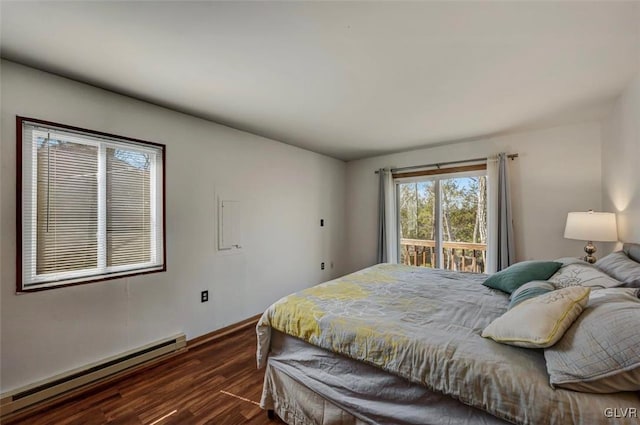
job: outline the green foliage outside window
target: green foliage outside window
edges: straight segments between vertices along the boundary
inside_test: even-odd
[[[443,241],[486,243],[487,216],[486,209],[486,176],[443,179],[440,181],[441,191],[442,225]],[[401,237],[409,239],[434,240],[435,236],[435,184],[432,180],[423,182],[405,183],[399,185],[400,195],[400,217]]]

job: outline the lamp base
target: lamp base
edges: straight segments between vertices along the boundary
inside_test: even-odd
[[[588,242],[584,249],[587,255],[583,258],[584,261],[591,264],[595,263],[597,259],[593,254],[597,251],[596,247],[593,245],[592,241],[588,241]]]

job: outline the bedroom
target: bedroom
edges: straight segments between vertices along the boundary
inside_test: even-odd
[[[596,242],[599,259],[621,247],[621,242],[640,243],[640,191],[635,163],[640,156],[640,6],[638,2],[416,3],[338,3],[2,2],[1,129],[1,365],[0,384],[3,397],[28,386],[178,334],[190,342],[255,317],[283,296],[377,264],[378,170],[492,157],[501,152],[519,155],[509,163],[516,260],[548,260],[581,255],[585,241],[563,238],[568,212],[593,210],[616,213],[618,243]],[[166,271],[17,295],[17,152],[17,116],[162,144],[166,147],[165,214]],[[220,249],[220,201],[236,202],[241,240],[229,249]],[[175,409],[150,412],[138,405],[127,418],[133,423],[150,423]],[[252,420],[266,422],[266,414],[250,402]],[[208,302],[201,302],[202,291],[208,291]]]

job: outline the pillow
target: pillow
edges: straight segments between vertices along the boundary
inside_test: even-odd
[[[551,346],[557,342],[580,314],[586,305],[588,301],[591,288],[578,286],[573,286],[551,292],[526,300],[496,319],[483,330],[482,336],[500,343],[530,348],[542,348]]]
[[[547,280],[554,285],[555,289],[558,289],[570,286],[587,286],[595,288],[606,288],[619,286],[623,283],[602,272],[590,264],[583,261],[579,263],[575,263],[564,265],[552,276]]]
[[[622,251],[616,251],[602,258],[595,263],[595,267],[612,277],[624,283],[624,286],[639,288],[640,286],[640,263],[635,262]]]
[[[515,264],[490,276],[483,284],[491,288],[497,289],[510,294],[516,289],[526,283],[535,280],[546,280],[554,274],[562,265],[562,263],[545,261],[524,261]]]
[[[563,257],[558,259],[554,260],[556,262],[560,262],[564,266],[568,265],[569,264],[590,264],[585,262],[582,258],[570,257]]]
[[[520,303],[524,301],[535,297],[552,291],[556,289],[552,284],[546,281],[542,281],[536,280],[527,283],[521,286],[512,293],[510,297],[510,303],[507,309],[511,309]]]
[[[631,259],[639,263],[640,263],[640,244],[629,243],[625,243],[624,245],[623,243],[623,252]]]
[[[589,304],[583,313],[555,346],[544,351],[551,385],[576,391],[596,393],[612,393],[622,391],[640,391],[640,302],[638,289],[613,288],[594,291],[591,295]]]

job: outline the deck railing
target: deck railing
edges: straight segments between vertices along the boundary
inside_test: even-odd
[[[486,259],[486,244],[460,242],[444,241],[442,246],[443,264],[443,268],[458,271],[482,273],[485,269]],[[436,267],[435,246],[435,240],[407,239],[401,238],[400,261],[403,264],[435,268]]]

